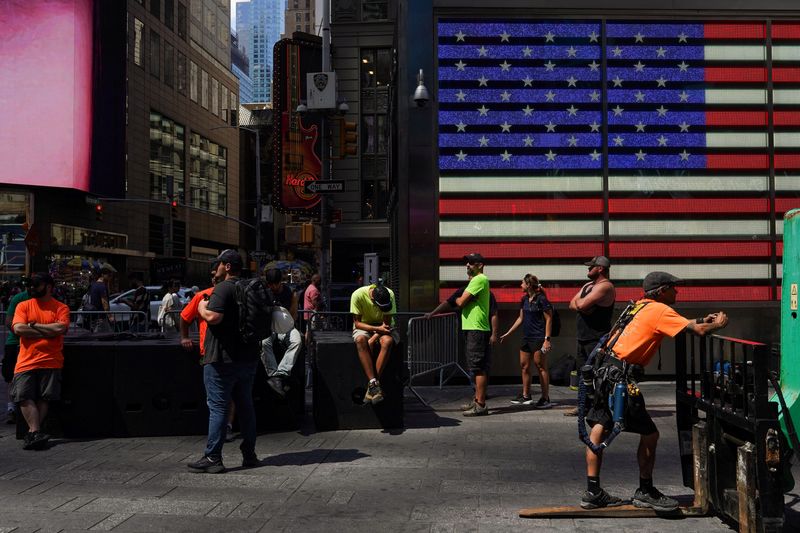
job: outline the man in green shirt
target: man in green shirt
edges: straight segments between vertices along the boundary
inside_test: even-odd
[[[393,317],[396,312],[396,306],[394,292],[380,283],[357,288],[351,296],[350,312],[353,316],[353,339],[356,345],[359,359],[368,380],[367,391],[364,398],[364,403],[376,404],[384,399],[383,392],[378,381],[387,363],[393,347],[399,342],[399,334],[393,327]],[[372,352],[376,343],[381,347],[376,361],[373,365]]]
[[[8,330],[8,334],[6,338],[2,363],[2,375],[4,380],[8,385],[12,381],[20,347],[20,339],[13,331],[11,324],[18,303],[31,299],[24,281],[23,280],[23,291],[13,296],[10,301],[5,317],[5,325]],[[7,423],[11,424],[16,423],[15,410],[14,404],[9,396],[7,402]],[[7,388],[10,394],[10,386]]]
[[[461,309],[462,321],[462,329],[465,335],[465,348],[466,360],[469,370],[475,375],[475,397],[463,412],[463,416],[480,416],[487,415],[486,396],[491,359],[490,287],[488,278],[483,274],[484,262],[483,256],[478,253],[472,253],[464,257],[470,282],[461,296],[456,299],[455,303],[457,307]]]

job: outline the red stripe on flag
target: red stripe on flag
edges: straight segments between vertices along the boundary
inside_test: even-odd
[[[781,214],[786,212],[792,209],[800,208],[800,198],[776,198],[775,203],[775,208],[777,213]]]
[[[478,243],[442,243],[439,247],[439,255],[442,260],[462,260],[464,256],[474,252],[480,253],[484,258],[493,260],[516,259],[528,259],[535,257],[574,259],[581,259],[580,262],[587,261],[590,257],[604,254],[602,242],[560,242],[556,243],[542,242],[511,242],[493,241]]]
[[[782,257],[783,255],[783,247],[784,249],[783,243],[782,241],[778,241],[777,244],[777,248],[776,252],[779,257]]]
[[[712,287],[690,286],[677,286],[677,303],[686,302],[705,302],[744,301],[771,301],[770,287],[766,286],[716,286]],[[630,287],[617,288],[616,294],[617,302],[641,298],[643,289]]]
[[[706,23],[704,26],[704,38],[709,39],[764,39],[766,35],[766,26],[762,23]]]
[[[769,204],[767,199],[761,198],[699,198],[647,199],[609,199],[609,213],[726,213],[769,213]]]
[[[770,289],[768,286],[719,286],[709,287],[695,286],[689,287],[679,286],[677,299],[678,305],[682,302],[771,301]],[[581,287],[550,287],[544,286],[545,291],[549,300],[556,303],[568,303]],[[522,294],[521,289],[500,288],[491,290],[500,304],[519,304]],[[616,294],[618,304],[641,298],[643,294],[641,287],[617,287]],[[455,288],[440,288],[439,293],[440,302],[446,299],[455,291]]]
[[[743,83],[766,82],[767,78],[767,73],[765,68],[757,67],[706,67],[704,70],[706,82],[726,82]]]
[[[706,157],[706,168],[713,169],[765,169],[769,168],[769,157],[765,154],[708,154]],[[777,167],[777,154],[776,156],[776,169]]]
[[[687,258],[716,258],[739,257],[769,257],[771,253],[769,241],[723,241],[633,242],[627,241],[623,242],[611,242],[609,246],[610,258],[672,258],[676,257]]]
[[[773,121],[775,126],[800,126],[800,112],[796,111],[775,111],[773,114]]]
[[[706,126],[766,126],[768,121],[768,116],[766,112],[758,111],[706,111],[705,116]]]
[[[771,31],[773,39],[800,39],[800,24],[785,22],[773,22]]]
[[[795,83],[800,81],[800,68],[794,67],[773,67],[773,82],[778,83]]]
[[[780,170],[793,169],[800,169],[800,154],[775,154],[774,160],[775,170],[782,169]]]
[[[599,214],[603,212],[602,199],[597,198],[587,199],[533,199],[506,198],[502,199],[442,199],[439,203],[439,211],[441,215],[486,215],[513,216],[518,214],[531,215],[566,214]]]

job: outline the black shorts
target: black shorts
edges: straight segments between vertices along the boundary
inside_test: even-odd
[[[490,341],[491,333],[488,331],[474,330],[465,330],[465,346],[466,362],[469,370],[473,372],[489,372],[491,364],[491,348]]]
[[[13,376],[20,348],[20,344],[6,344],[4,347],[4,356],[2,362],[2,374],[3,378],[6,383],[11,383]]]
[[[592,351],[596,346],[599,341],[599,339],[595,340],[577,340],[576,361],[576,369],[580,372],[581,367],[586,365],[587,360]]]
[[[61,369],[35,369],[15,374],[11,383],[10,394],[12,401],[16,403],[26,400],[31,400],[35,401],[42,400],[50,401],[60,399],[61,393]]]
[[[532,354],[536,352],[541,350],[544,342],[544,338],[523,338],[523,342],[520,347],[520,351]]]
[[[648,435],[658,430],[647,410],[643,396],[640,391],[636,396],[628,396],[624,416],[625,432]],[[608,398],[613,385],[607,382],[586,415],[586,422],[591,427],[601,423],[606,430],[610,430],[614,427],[613,417],[608,405]]]

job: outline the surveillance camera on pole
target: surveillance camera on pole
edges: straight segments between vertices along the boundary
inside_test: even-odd
[[[346,115],[349,111],[349,106],[346,102],[342,101],[344,102],[339,103],[337,110],[338,114],[344,116],[342,115]]]
[[[418,85],[414,93],[413,98],[415,102],[418,107],[424,107],[430,99],[428,91],[424,84],[424,76],[423,69],[420,69],[417,78]]]
[[[308,111],[308,107],[304,103],[300,103],[297,107],[296,109],[296,113],[301,116],[302,116],[306,115]]]

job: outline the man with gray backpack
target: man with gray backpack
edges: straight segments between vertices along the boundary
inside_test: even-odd
[[[226,434],[227,414],[231,398],[236,403],[241,429],[242,442],[240,446],[243,467],[253,467],[261,465],[255,451],[256,435],[256,422],[252,394],[252,390],[261,348],[261,341],[270,334],[272,296],[261,278],[241,280],[242,258],[236,250],[226,249],[214,260],[215,278],[223,280],[217,283],[209,299],[199,302],[198,313],[208,324],[202,361],[209,414],[209,427],[207,444],[202,458],[187,465],[190,471],[200,473],[220,473],[226,470],[221,456]]]

